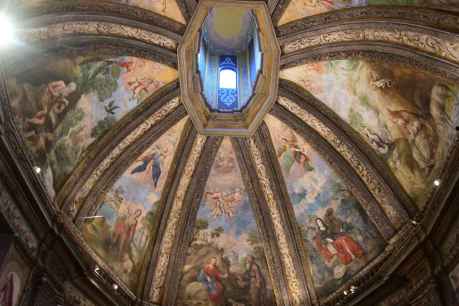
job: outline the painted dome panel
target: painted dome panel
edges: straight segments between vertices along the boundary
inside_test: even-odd
[[[407,192],[421,209],[424,205],[433,186],[433,182],[442,172],[449,152],[453,145],[456,132],[454,127],[459,124],[459,86],[444,81],[424,72],[396,64],[388,65],[382,62],[370,62],[363,60],[338,60],[340,61],[320,62],[291,68],[281,72],[281,76],[298,84],[307,90],[324,103],[359,133],[362,137],[387,164]]]
[[[23,137],[36,165],[41,168],[44,181],[49,193],[52,198],[65,181],[90,144],[100,137],[127,113],[141,103],[141,101],[166,84],[177,78],[177,71],[158,63],[134,57],[105,57],[80,56],[76,57],[57,57],[34,59],[35,63],[25,63],[30,66],[10,75],[7,81],[11,107],[19,130]]]
[[[346,0],[311,0],[307,1],[301,0],[291,0],[286,9],[279,20],[278,25],[282,25],[305,17],[319,14],[341,9],[356,7],[379,5],[406,6],[435,7],[447,10],[456,10],[459,3],[459,0],[354,0],[350,1]]]
[[[187,256],[182,272],[179,292],[178,305],[224,305],[232,300],[233,305],[276,305],[262,242],[248,195],[245,189],[234,151],[229,139],[225,138],[218,152],[207,182],[203,199],[200,203],[194,228],[194,237],[188,249]],[[215,294],[209,293],[208,288],[216,287]]]
[[[181,12],[177,3],[175,0],[113,0],[105,2],[119,3],[133,6],[145,9],[164,16],[183,24],[186,23]],[[63,2],[77,2],[70,0],[66,1],[58,0],[20,0],[15,3],[15,6],[27,8],[31,8],[43,6],[48,5],[62,5]]]
[[[159,222],[157,215],[159,210],[161,194],[164,189],[164,185],[167,178],[176,147],[186,119],[182,120],[161,137],[138,158],[116,182],[97,205],[92,215],[86,218],[81,227],[84,239],[89,245],[123,282],[132,289],[136,288],[143,264],[149,241],[155,236],[155,232]]]
[[[265,120],[271,134],[293,208],[297,223],[302,232],[311,267],[311,273],[319,296],[324,297],[337,289],[364,267],[383,250],[384,242],[377,230],[361,206],[331,167],[308,143],[286,125],[277,119],[269,115]]]
[[[176,1],[174,0],[118,0],[114,2],[119,2],[125,4],[139,7],[144,9],[149,10],[174,20],[183,24],[187,23],[186,22],[182,14]]]

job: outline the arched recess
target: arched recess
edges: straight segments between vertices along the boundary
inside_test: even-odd
[[[377,42],[371,43],[357,42],[359,43],[346,43],[335,45],[329,45],[322,47],[315,47],[311,49],[302,50],[301,52],[283,56],[281,59],[281,69],[285,69],[303,64],[328,60],[337,60],[351,58],[365,59],[371,61],[379,61],[383,60],[389,63],[397,63],[402,64],[426,71],[446,80],[450,80],[455,82],[459,82],[459,69],[458,65],[445,62],[424,54],[424,55],[409,49],[391,45],[383,45]]]
[[[400,1],[396,2],[392,1],[375,1],[344,2],[339,1],[319,2],[305,2],[297,0],[282,0],[276,9],[273,14],[273,23],[279,26],[288,25],[294,23],[298,20],[302,19],[313,18],[318,15],[327,16],[343,13],[346,15],[346,11],[350,12],[354,11],[369,12],[387,9],[394,10],[405,10],[409,9],[417,11],[421,14],[427,11],[432,11],[438,9],[446,12],[450,10],[453,14],[456,10],[457,0],[452,0],[439,2],[434,0],[432,1]]]
[[[30,19],[39,16],[45,16],[52,19],[61,15],[84,16],[93,15],[93,17],[108,20],[118,20],[118,23],[125,24],[131,22],[143,23],[145,27],[154,27],[161,28],[172,35],[179,35],[183,33],[185,29],[183,20],[177,10],[173,10],[172,15],[168,16],[167,12],[163,12],[155,7],[160,2],[152,3],[152,7],[148,7],[148,2],[144,2],[137,0],[132,0],[132,4],[127,4],[117,0],[111,1],[97,1],[84,0],[76,2],[62,3],[51,1],[39,1],[28,3],[25,1],[16,5],[10,5],[7,10],[20,19]]]
[[[300,19],[284,25],[278,26],[276,30],[280,41],[284,41],[294,37],[298,37],[303,33],[314,32],[320,28],[325,29],[333,26],[337,24],[349,25],[365,23],[374,23],[378,22],[396,24],[401,24],[414,27],[425,27],[428,29],[434,29],[454,33],[458,33],[459,18],[456,14],[445,11],[435,10],[417,7],[393,6],[371,6],[369,7],[363,7],[351,8],[344,10],[338,10],[318,15],[311,16]]]
[[[345,43],[356,43],[361,42],[366,43],[377,42],[383,46],[388,45],[399,46],[431,56],[457,65],[459,62],[459,36],[452,33],[430,28],[423,26],[399,24],[394,22],[386,24],[382,28],[380,22],[362,22],[357,24],[347,24],[331,25],[326,28],[305,31],[285,37],[281,44],[281,48],[284,54],[299,52],[304,49],[312,48],[318,46],[334,45],[338,46]]]

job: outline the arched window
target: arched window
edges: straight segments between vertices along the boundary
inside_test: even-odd
[[[224,112],[229,112],[233,111],[238,108],[238,92],[237,88],[238,80],[236,56],[225,55],[220,57],[218,80],[218,110]]]
[[[221,71],[220,69],[219,82],[219,88],[236,89],[237,87],[237,76],[236,71],[235,71],[231,69],[222,69]]]

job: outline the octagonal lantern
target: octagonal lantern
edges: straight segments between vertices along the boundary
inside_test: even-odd
[[[280,48],[272,24],[267,6],[264,2],[201,0],[189,24],[178,50],[178,58],[181,92],[181,99],[197,130],[204,135],[231,136],[249,136],[253,134],[277,98],[278,86],[278,75],[280,59]]]

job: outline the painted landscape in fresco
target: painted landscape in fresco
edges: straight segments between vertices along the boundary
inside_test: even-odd
[[[15,246],[11,246],[0,268],[0,306],[18,306],[30,274],[31,269],[30,267],[16,250]]]
[[[447,83],[426,73],[395,64],[388,65],[382,62],[369,62],[362,60],[338,60],[340,61],[320,62],[296,67],[282,71],[281,76],[299,84],[328,106],[361,135],[388,165],[408,193],[421,208],[425,203],[426,196],[431,190],[433,180],[438,177],[444,165],[449,151],[453,144],[456,132],[454,127],[459,124],[459,86]]]
[[[454,9],[459,4],[459,0],[291,0],[285,11],[280,19],[278,23],[280,25],[309,16],[323,13],[335,10],[361,6],[376,5],[389,5],[424,6],[441,7],[447,10],[450,9]]]
[[[454,290],[457,302],[456,306],[457,305],[459,305],[459,264],[458,264],[453,271],[450,272],[449,276],[453,290]]]
[[[360,205],[340,179],[321,156],[303,139],[283,123],[269,115],[265,120],[268,125],[282,170],[298,225],[302,231],[310,262],[313,279],[319,295],[323,297],[332,292],[358,272],[383,250],[384,242]]]
[[[43,169],[42,174],[50,196],[54,197],[55,193],[62,185],[88,146],[107,131],[124,115],[136,106],[144,99],[165,84],[177,78],[177,72],[173,69],[163,65],[143,59],[131,57],[99,58],[87,57],[34,59],[36,64],[27,63],[33,67],[25,68],[9,77],[7,82],[11,106],[18,127],[37,165]]]
[[[117,181],[107,194],[96,210],[93,218],[89,218],[83,223],[82,230],[85,240],[97,253],[129,287],[134,288],[141,270],[148,243],[153,237],[158,224],[155,216],[158,211],[158,206],[177,143],[184,125],[183,120],[162,136],[133,163],[128,169]]]
[[[208,305],[223,306],[230,305],[251,306],[274,305],[275,303],[262,243],[248,197],[242,181],[235,154],[230,141],[226,138],[220,148],[213,166],[206,186],[205,193],[199,208],[194,230],[194,238],[188,250],[180,284],[178,303],[179,306]]]

